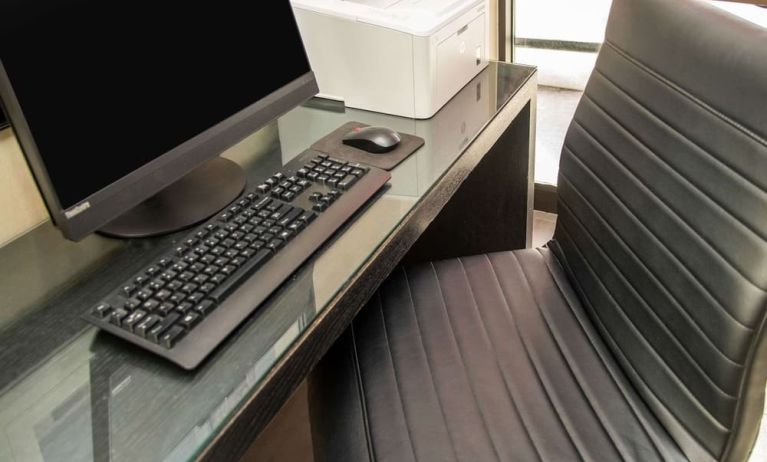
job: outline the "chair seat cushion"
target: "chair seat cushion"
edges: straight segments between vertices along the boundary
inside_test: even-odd
[[[684,460],[684,456],[629,384],[591,324],[555,257],[545,248],[452,259],[395,271],[359,314],[348,331],[317,367],[310,379],[310,404],[316,461],[400,461],[623,460]]]

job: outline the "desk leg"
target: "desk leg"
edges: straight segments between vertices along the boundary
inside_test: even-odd
[[[534,170],[535,98],[534,92],[532,98],[486,154],[410,250],[403,260],[405,264],[530,247],[532,239]]]

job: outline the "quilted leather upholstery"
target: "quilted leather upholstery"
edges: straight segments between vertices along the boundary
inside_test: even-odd
[[[764,395],[765,350],[757,351],[767,308],[767,40],[767,31],[698,2],[658,0],[616,0],[597,64],[567,135],[560,165],[558,224],[555,236],[558,253],[598,329],[649,406],[690,457],[741,460],[755,438]]]
[[[309,388],[317,461],[506,461],[631,460],[636,461],[685,460],[682,454],[630,386],[592,326],[575,293],[568,286],[563,270],[547,249],[492,254],[438,262],[395,272],[361,313],[346,336],[335,345],[311,379]]]

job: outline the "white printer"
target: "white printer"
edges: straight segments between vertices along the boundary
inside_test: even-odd
[[[489,36],[487,0],[292,0],[294,11],[322,96],[343,100],[350,107],[421,119],[430,118],[486,65]]]

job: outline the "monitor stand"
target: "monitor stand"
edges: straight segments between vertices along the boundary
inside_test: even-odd
[[[177,181],[101,228],[98,232],[112,237],[127,238],[135,238],[155,236],[169,233],[189,227],[210,217],[238,197],[245,187],[246,181],[244,172],[238,164],[225,158],[217,157],[205,163]]]

